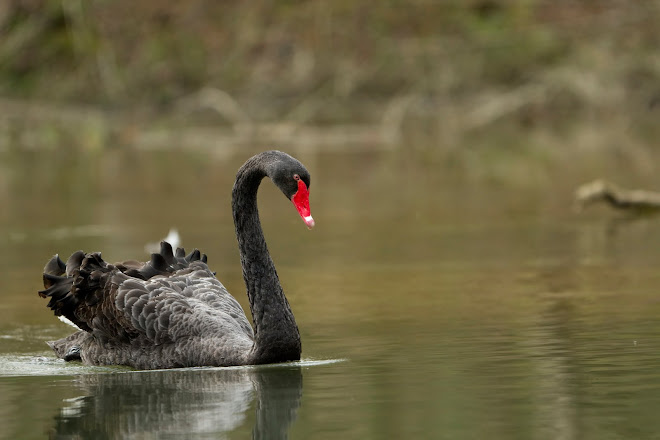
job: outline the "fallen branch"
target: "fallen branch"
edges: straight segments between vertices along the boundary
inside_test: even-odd
[[[596,202],[605,202],[614,208],[636,214],[643,214],[660,212],[660,193],[644,190],[627,190],[620,188],[613,184],[602,180],[597,180],[581,186],[576,190],[575,198],[579,208],[583,208]]]

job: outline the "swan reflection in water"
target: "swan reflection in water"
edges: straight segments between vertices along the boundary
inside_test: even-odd
[[[302,394],[302,374],[300,365],[274,365],[265,367],[213,368],[83,375],[76,379],[78,386],[84,391],[84,395],[73,399],[68,399],[55,417],[55,424],[51,438],[89,438],[102,439],[153,438],[168,437],[172,438],[201,437],[223,438],[223,434],[238,428],[247,420],[250,406],[254,405],[256,414],[252,435],[253,439],[285,439],[299,407]]]

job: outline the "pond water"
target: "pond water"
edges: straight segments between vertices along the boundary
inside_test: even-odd
[[[473,439],[603,439],[658,438],[660,402],[660,218],[616,223],[605,209],[578,216],[571,210],[571,192],[536,184],[530,187],[503,184],[397,151],[342,153],[292,151],[312,172],[311,207],[317,226],[309,232],[289,203],[266,181],[260,190],[260,210],[268,244],[303,337],[303,359],[300,363],[240,368],[204,368],[141,372],[122,367],[89,367],[57,360],[44,342],[70,334],[71,329],[56,319],[39,296],[42,266],[56,252],[64,257],[76,250],[101,251],[108,261],[148,257],[144,245],[157,241],[176,226],[186,248],[200,247],[227,288],[247,307],[229,207],[235,169],[254,151],[226,153],[167,151],[142,152],[117,150],[79,153],[64,150],[0,153],[0,267],[0,421],[0,439],[79,438],[114,439],[202,438],[380,439],[384,438]]]

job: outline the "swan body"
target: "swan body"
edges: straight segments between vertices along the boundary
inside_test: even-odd
[[[267,249],[259,219],[256,201],[258,187],[263,177],[269,177],[295,205],[300,215],[309,228],[315,225],[309,210],[308,192],[310,177],[304,166],[290,155],[277,151],[268,151],[252,157],[239,169],[232,193],[232,207],[243,273],[254,324],[253,329],[241,306],[209,269],[206,256],[195,250],[187,255],[181,247],[174,251],[168,242],[161,242],[160,252],[152,254],[150,261],[143,263],[132,261],[110,264],[103,260],[100,253],[74,252],[65,263],[56,255],[44,266],[44,289],[39,294],[50,299],[48,306],[59,316],[63,316],[82,330],[62,339],[48,343],[59,358],[66,360],[79,360],[90,365],[125,365],[140,369],[259,364],[300,360],[301,344],[298,328]]]

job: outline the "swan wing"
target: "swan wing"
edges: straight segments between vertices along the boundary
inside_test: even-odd
[[[41,296],[50,298],[49,306],[57,316],[64,316],[82,329],[93,334],[101,340],[131,341],[143,337],[155,344],[161,344],[189,337],[208,335],[238,335],[252,339],[253,331],[241,306],[216,277],[206,264],[206,257],[196,250],[187,256],[181,247],[174,256],[170,245],[163,242],[160,253],[152,255],[151,261],[144,263],[130,261],[110,265],[102,259],[99,253],[86,254],[81,251],[74,253],[65,264],[55,255],[44,268],[44,290],[39,292]]]

